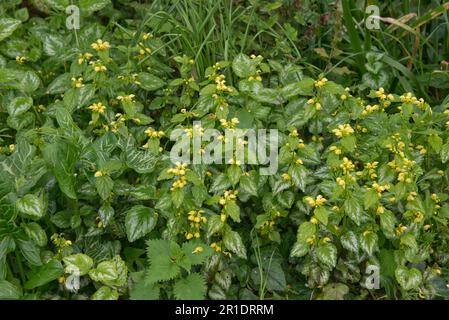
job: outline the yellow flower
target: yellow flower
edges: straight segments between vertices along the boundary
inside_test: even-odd
[[[96,171],[94,175],[96,177],[101,177],[105,175],[105,173],[101,171]]]
[[[116,97],[119,101],[126,102],[134,102],[135,100],[134,101],[135,95],[133,94],[128,94],[130,95],[121,96],[121,95]]]
[[[399,236],[404,233],[407,229],[407,227],[402,225],[401,223],[395,230],[397,236]]]
[[[99,51],[104,51],[109,49],[110,47],[110,46],[109,42],[98,39],[97,41],[91,44],[91,46],[94,50]]]
[[[72,81],[75,88],[79,88],[84,87],[83,80],[82,76],[77,79],[75,78],[71,78]]]
[[[339,125],[338,128],[332,130],[332,131],[338,138],[349,136],[354,133],[354,131],[352,127],[348,124],[341,124],[343,125]]]
[[[97,113],[103,114],[105,112],[106,108],[101,102],[97,102],[99,103],[95,103],[88,107],[92,112]]]
[[[323,78],[314,82],[314,86],[317,88],[320,88],[324,86],[328,80],[327,78]]]
[[[14,144],[10,144],[8,147],[10,152],[13,152],[15,149],[15,145]]]
[[[199,246],[197,246],[192,253],[194,254],[198,254],[204,251],[203,247]]]
[[[16,56],[16,62],[20,63],[18,64],[23,64],[27,59],[26,57],[22,56]]]
[[[342,152],[343,151],[339,148],[335,146],[331,146],[329,149],[329,150],[334,152],[336,155],[340,155]]]

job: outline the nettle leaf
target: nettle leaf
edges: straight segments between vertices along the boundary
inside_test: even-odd
[[[207,288],[205,280],[201,274],[197,273],[192,273],[184,278],[177,280],[174,285],[173,290],[174,296],[179,300],[203,300],[205,297]]]
[[[255,172],[252,172],[247,175],[243,175],[240,177],[239,188],[243,191],[251,195],[256,196],[258,195],[257,178]]]
[[[173,189],[175,190],[171,191],[171,199],[176,208],[179,208],[182,204],[183,203],[185,194],[183,189]]]
[[[309,249],[309,247],[307,244],[307,243],[300,241],[296,241],[290,252],[290,257],[300,257],[304,256],[308,253]]]
[[[0,300],[17,300],[22,296],[22,292],[21,288],[5,280],[0,280]]]
[[[22,224],[23,229],[29,238],[34,241],[37,245],[42,247],[46,245],[47,243],[47,236],[43,228],[38,224],[34,222],[33,222],[26,224]]]
[[[359,226],[361,222],[362,216],[362,207],[356,198],[352,197],[351,197],[347,199],[346,199],[344,203],[343,208],[345,212],[351,220],[352,220]]]
[[[32,241],[26,241],[18,239],[16,242],[17,243],[20,250],[20,251],[24,257],[31,265],[36,266],[41,266],[42,264],[41,258],[40,255],[40,248]]]
[[[75,184],[76,180],[75,175],[75,165],[78,159],[79,153],[78,149],[73,144],[65,142],[55,142],[55,143],[46,145],[42,150],[45,161],[52,171],[55,176],[61,191],[71,199],[77,199],[75,188]]]
[[[252,75],[256,75],[256,67],[255,63],[246,55],[241,53],[234,58],[232,65],[232,68],[234,72],[238,77],[243,78],[247,78]]]
[[[118,292],[117,290],[106,286],[102,286],[92,295],[91,299],[94,300],[118,300],[119,296]]]
[[[236,202],[237,201],[231,200],[229,201],[227,201],[224,207],[224,209],[225,213],[231,217],[233,221],[238,222],[240,222],[240,209]]]
[[[236,185],[239,181],[242,173],[240,166],[236,165],[232,165],[228,167],[227,174],[228,178],[232,185]]]
[[[147,241],[147,254],[150,265],[145,278],[146,283],[151,283],[170,280],[178,276],[180,272],[180,267],[177,260],[181,258],[182,251],[178,244],[172,241],[157,239]]]
[[[0,18],[0,42],[8,37],[20,26],[21,22],[20,20],[9,18]]]
[[[147,284],[144,280],[144,276],[143,272],[137,272],[140,274],[137,278],[132,285],[130,289],[130,300],[159,300],[160,291],[159,286],[155,283]]]
[[[209,192],[214,193],[219,193],[231,187],[231,183],[226,175],[222,173],[223,174],[219,174],[214,180],[209,190]]]
[[[132,242],[143,237],[153,230],[156,225],[157,221],[157,215],[153,209],[140,205],[134,206],[126,212],[125,222],[126,232],[129,241]]]
[[[294,165],[289,172],[296,187],[298,187],[301,191],[305,192],[305,190],[307,182],[307,176],[308,172],[306,168],[305,167],[301,165],[300,166]]]
[[[447,162],[449,159],[449,143],[445,143],[441,148],[440,152],[441,160],[443,164]]]
[[[35,194],[28,194],[23,197],[16,200],[16,206],[18,211],[28,217],[37,220],[43,217],[46,213],[46,205],[43,194],[39,196]]]
[[[371,256],[377,248],[377,245],[378,237],[376,233],[369,231],[367,231],[360,235],[359,239],[361,247],[367,254]]]
[[[380,222],[381,228],[385,235],[389,238],[394,237],[394,230],[396,222],[396,218],[392,212],[390,211],[385,211],[384,213],[380,214]]]
[[[349,293],[349,288],[347,285],[340,283],[333,283],[326,285],[323,289],[323,291],[319,299],[328,300],[344,300],[344,296]]]
[[[107,176],[101,176],[95,178],[95,183],[97,191],[100,196],[103,200],[107,200],[109,197],[112,190],[113,190],[114,182],[111,177]]]
[[[319,246],[316,250],[317,257],[319,261],[329,268],[334,268],[337,262],[337,249],[334,244],[326,243],[328,244],[323,244]]]
[[[91,269],[88,273],[91,279],[97,282],[100,282],[106,285],[111,286],[115,286],[119,287],[125,285],[127,281],[127,277],[128,271],[127,267],[125,263],[120,256],[116,255],[112,259],[104,261],[98,264],[96,268]]]
[[[317,229],[316,225],[311,223],[312,222],[305,221],[307,222],[303,222],[299,227],[297,233],[297,240],[300,242],[306,243],[308,238],[310,238],[314,235],[315,235]]]
[[[161,88],[162,87],[166,84],[163,80],[156,76],[145,72],[142,72],[138,74],[137,78],[140,83],[139,86],[145,90],[150,91],[154,91]]]
[[[408,291],[409,290],[417,289],[421,283],[422,281],[422,275],[420,271],[418,269],[414,268],[408,268],[403,266],[399,266],[395,271],[395,275],[396,279],[403,289]]]
[[[114,217],[115,211],[109,202],[105,202],[99,209],[98,214],[104,226],[107,226],[113,217]]]
[[[246,249],[240,236],[237,232],[230,230],[226,230],[226,231],[223,237],[223,243],[226,248],[237,255],[239,257],[243,259],[247,259],[246,253]]]
[[[7,105],[7,109],[10,116],[18,116],[25,113],[27,111],[32,107],[33,103],[33,99],[29,97],[16,97]]]
[[[348,250],[352,252],[357,253],[359,250],[359,243],[356,234],[352,231],[347,231],[346,233],[341,236],[340,241],[343,247]]]
[[[373,207],[379,200],[379,196],[377,191],[373,189],[369,189],[364,195],[364,203],[365,209],[368,209]]]
[[[224,226],[225,225],[223,221],[221,219],[220,215],[212,215],[208,220],[208,229],[207,233],[208,237],[209,237],[221,230]]]
[[[64,270],[62,264],[58,260],[52,259],[44,265],[34,270],[29,277],[29,280],[25,283],[24,288],[28,290],[34,289],[34,288],[42,286],[52,281],[57,279],[64,274]]]
[[[184,253],[187,258],[188,256],[189,262],[193,265],[200,265],[204,263],[214,252],[214,250],[204,243],[198,240],[190,240],[192,241],[185,242],[182,246],[182,250]],[[201,250],[197,249],[201,248]]]
[[[85,254],[81,253],[76,253],[78,254],[73,254],[69,256],[64,257],[62,260],[64,261],[65,267],[65,272],[68,273],[74,274],[78,276],[83,276],[88,273],[93,266],[94,262],[91,257]]]
[[[315,216],[319,221],[325,225],[329,224],[328,223],[328,218],[329,214],[327,210],[324,206],[319,206],[321,207],[317,207],[314,211]]]
[[[85,13],[88,15],[92,14],[93,12],[98,11],[102,9],[111,4],[110,0],[80,0],[79,2],[79,6],[81,10],[81,12]]]

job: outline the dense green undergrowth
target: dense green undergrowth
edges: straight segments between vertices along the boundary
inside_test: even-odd
[[[276,52],[265,53],[250,30],[254,25],[240,21],[240,40],[233,42],[224,30],[232,25],[234,9],[244,18],[253,7],[211,5],[221,19],[218,46],[203,41],[199,31],[195,40],[187,22],[196,19],[210,24],[211,20],[173,14],[183,7],[170,6],[150,7],[157,13],[140,20],[121,16],[108,1],[79,1],[82,17],[80,31],[65,30],[65,1],[37,1],[20,9],[20,0],[0,8],[0,299],[400,299],[448,299],[448,216],[449,105],[434,93],[425,97],[405,91],[415,89],[406,77],[389,73],[383,85],[365,75],[359,78],[363,85],[327,80],[334,75],[307,67],[290,52],[299,51],[291,35],[276,45]],[[236,162],[212,165],[173,163],[169,154],[176,142],[169,137],[177,128],[189,135],[209,129],[278,129],[278,170],[272,175],[260,175],[261,166]],[[388,73],[382,54],[366,52],[368,70]],[[194,121],[201,121],[201,128],[194,126]]]

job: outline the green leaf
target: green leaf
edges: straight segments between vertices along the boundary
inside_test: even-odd
[[[130,299],[133,300],[159,300],[160,290],[158,285],[154,283],[149,284],[145,283],[143,277],[139,277],[136,282],[132,286],[130,290]]]
[[[364,203],[365,209],[368,209],[373,207],[378,201],[379,200],[379,196],[377,191],[373,189],[369,189],[364,195]]]
[[[0,42],[8,37],[20,26],[21,22],[22,21],[10,18],[1,18],[0,21]]]
[[[13,284],[5,280],[0,280],[0,300],[15,300],[19,299],[22,295],[22,292],[20,288]]]
[[[39,196],[34,194],[28,194],[23,197],[16,200],[16,204],[17,210],[26,216],[36,220],[42,218],[46,213],[46,205],[43,196],[43,194]]]
[[[75,254],[64,257],[63,260],[65,264],[65,272],[70,274],[74,274],[78,276],[82,276],[87,274],[90,270],[92,267],[94,263],[92,258],[85,254],[79,253]]]
[[[341,139],[340,142],[343,148],[348,152],[352,152],[355,150],[356,146],[356,137],[352,135],[350,136],[348,136]]]
[[[147,241],[147,253],[150,265],[145,279],[147,283],[151,283],[170,280],[178,276],[180,272],[180,268],[177,263],[181,250],[178,244],[172,241],[157,239]]]
[[[356,234],[352,231],[347,231],[346,233],[341,236],[340,241],[343,247],[348,250],[355,253],[358,253],[359,249],[359,245],[358,240]]]
[[[33,272],[24,286],[25,289],[30,290],[44,285],[52,281],[57,279],[64,274],[64,270],[62,264],[57,260],[53,259],[44,265],[38,268]]]
[[[214,179],[211,186],[209,190],[209,192],[214,193],[218,193],[223,191],[231,187],[231,182],[230,182],[225,174],[221,173]]]
[[[329,300],[344,300],[344,296],[349,293],[349,288],[347,285],[340,283],[332,283],[325,286],[322,293],[319,297],[318,299]]]
[[[305,221],[307,222],[303,222],[299,227],[297,233],[297,240],[300,242],[306,243],[308,238],[312,237],[315,233],[317,228],[315,224],[312,224],[311,222]]]
[[[403,289],[408,291],[409,290],[417,289],[421,283],[422,281],[422,276],[421,272],[417,269],[416,268],[412,268],[408,269],[408,268],[404,266],[400,266],[395,270],[395,275],[396,279]]]
[[[113,217],[115,213],[114,209],[113,208],[109,202],[105,202],[99,209],[98,214],[102,222],[105,227],[108,226],[109,223]]]
[[[239,181],[242,173],[240,166],[236,165],[232,165],[228,167],[227,174],[228,178],[232,185],[236,185]]]
[[[449,143],[447,143],[443,145],[440,151],[440,154],[442,163],[446,163],[449,159]]]
[[[223,243],[226,248],[237,255],[239,257],[245,259],[247,258],[246,253],[246,249],[240,236],[237,232],[230,230],[226,230],[226,231],[223,237]]]
[[[224,209],[225,213],[231,217],[235,222],[240,222],[240,209],[239,207],[234,200],[229,200],[231,201],[227,201],[224,207]]]
[[[184,278],[177,280],[174,285],[173,290],[174,296],[179,300],[204,300],[207,288],[205,280],[201,274],[197,273],[192,273]]]
[[[31,108],[33,104],[33,99],[29,97],[17,97],[12,100],[11,101],[7,106],[8,113],[12,116],[17,116],[23,114]]]
[[[326,208],[322,206],[318,207],[314,210],[315,217],[319,220],[319,221],[325,225],[329,224],[328,223],[328,218],[329,214]]]
[[[75,184],[76,180],[75,175],[75,167],[79,154],[78,149],[70,143],[56,142],[55,143],[46,145],[42,150],[45,161],[51,169],[58,182],[59,187],[65,195],[72,199],[77,199],[75,188]]]
[[[145,72],[142,72],[138,74],[137,78],[140,83],[139,86],[145,90],[150,91],[154,91],[161,88],[162,87],[166,84],[163,80],[156,76]]]
[[[182,205],[184,198],[185,194],[183,189],[180,189],[178,188],[171,191],[171,198],[172,202],[176,208],[178,208]]]
[[[290,257],[301,257],[307,254],[309,249],[309,246],[304,242],[300,241],[296,241],[290,252]]]
[[[102,286],[93,294],[91,299],[94,300],[118,300],[119,296],[119,295],[116,289],[112,289],[112,288],[106,286]]]
[[[75,110],[79,109],[84,108],[95,95],[95,86],[91,84],[87,84],[83,87],[79,88],[73,88],[68,90],[64,94],[63,102],[67,110],[70,114]]]
[[[191,265],[200,265],[204,263],[214,252],[214,250],[209,246],[202,242],[198,240],[191,240],[187,242],[185,242],[182,246],[182,250],[191,263]],[[200,251],[196,250],[200,247],[203,249]]]
[[[394,237],[394,230],[396,222],[396,218],[392,212],[390,211],[385,211],[384,213],[380,214],[380,222],[381,228],[385,235],[389,238]]]
[[[254,63],[247,55],[240,53],[234,59],[232,64],[232,68],[234,72],[238,77],[243,78],[247,78],[252,75],[256,75],[256,67]]]
[[[43,50],[47,56],[54,56],[57,54],[61,53],[64,47],[64,39],[61,35],[55,34],[51,33],[53,34],[45,34],[43,38]]]
[[[153,230],[156,225],[157,221],[157,215],[153,209],[140,205],[134,206],[126,212],[125,222],[126,232],[129,241],[132,242],[143,237]]]
[[[109,197],[114,185],[114,181],[108,176],[101,176],[95,178],[95,182],[97,191],[100,196],[103,200],[107,200]]]
[[[26,224],[22,224],[23,229],[29,238],[33,241],[38,245],[42,247],[46,245],[47,243],[47,236],[43,228],[38,224],[34,222],[33,222]]]
[[[443,145],[443,141],[441,137],[435,134],[433,134],[428,137],[428,141],[433,150],[437,153],[439,153],[442,148]]]
[[[257,190],[258,190],[257,185],[257,177],[255,172],[252,172],[247,175],[242,175],[240,178],[239,186],[241,190],[251,195],[256,196],[258,195]]]
[[[316,252],[318,260],[329,268],[334,268],[336,264],[337,260],[337,248],[332,244],[329,243],[318,246]]]
[[[371,256],[376,249],[377,247],[377,243],[378,239],[377,234],[371,231],[367,231],[360,235],[360,243],[361,247],[367,254]]]
[[[111,4],[110,0],[80,0],[79,2],[79,6],[81,10],[82,13],[87,13],[87,15],[89,15],[96,11],[98,11]]]
[[[307,183],[307,170],[304,166],[300,165],[299,166],[295,165],[291,168],[290,174],[295,185],[297,187],[302,191],[305,192],[306,185]]]
[[[362,216],[362,207],[355,197],[351,197],[344,201],[344,203],[343,208],[345,212],[351,220],[352,220],[359,226],[361,222]]]
[[[104,261],[98,264],[96,268],[90,270],[88,274],[92,280],[102,283],[109,286],[115,286],[119,287],[125,285],[127,281],[127,275],[128,271],[127,267],[125,263],[120,256],[116,255],[110,260]]]

